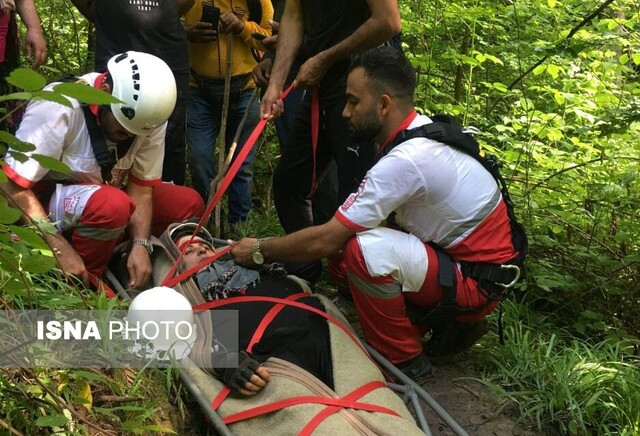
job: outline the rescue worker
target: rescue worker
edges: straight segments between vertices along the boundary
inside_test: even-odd
[[[149,280],[152,268],[150,236],[161,234],[170,223],[191,218],[203,214],[204,205],[199,195],[192,189],[161,182],[166,122],[174,107],[176,99],[176,86],[172,72],[161,59],[145,53],[130,51],[112,57],[108,62],[106,74],[90,73],[79,78],[81,82],[112,94],[122,103],[86,106],[71,98],[72,107],[44,100],[30,102],[15,136],[22,141],[35,145],[35,150],[25,153],[28,159],[19,159],[10,148],[3,169],[9,179],[1,187],[33,222],[54,222],[59,232],[45,236],[64,274],[76,277],[86,284],[102,275],[117,243],[127,234],[132,242],[126,263],[130,278],[128,287],[141,287]],[[37,154],[61,161],[71,169],[70,174],[50,170],[33,157]],[[108,155],[106,161],[96,159],[99,154]]]
[[[491,174],[474,158],[448,145],[421,137],[394,144],[398,135],[405,130],[433,122],[429,117],[416,114],[413,101],[416,82],[415,71],[404,55],[393,47],[378,47],[353,58],[348,74],[346,91],[347,101],[342,114],[349,122],[352,142],[378,145],[378,161],[367,173],[358,190],[349,196],[329,222],[274,239],[244,238],[234,243],[232,253],[238,263],[249,267],[267,261],[308,261],[325,257],[342,255],[349,286],[367,342],[416,382],[422,382],[432,375],[433,369],[424,352],[421,339],[430,326],[413,323],[407,314],[408,306],[416,306],[424,315],[443,301],[443,289],[438,281],[439,259],[432,242],[442,248],[454,261],[485,262],[503,264],[516,257],[511,237],[509,217],[499,189]],[[474,313],[456,317],[457,321],[472,322],[481,319],[497,305],[472,277],[464,277],[456,268],[457,284],[455,299],[459,307]],[[394,211],[396,229],[385,226]]]

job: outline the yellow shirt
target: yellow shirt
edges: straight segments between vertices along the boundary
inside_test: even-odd
[[[252,33],[258,33],[271,37],[271,28],[268,22],[273,19],[273,7],[270,0],[260,0],[262,7],[262,19],[259,24],[248,20],[249,15],[248,6],[246,0],[216,0],[212,3],[221,10],[221,14],[231,11],[231,3],[233,3],[234,11],[245,23],[243,31],[237,35],[233,35],[231,57],[231,76],[249,74],[257,63],[252,54],[251,48],[258,50],[263,49],[259,41],[251,36]],[[189,42],[189,56],[191,69],[201,76],[208,78],[224,78],[227,67],[227,34],[219,33],[218,40],[207,43],[201,43]],[[186,14],[184,22],[185,26],[189,26],[201,20],[203,0],[196,0],[193,6]],[[254,81],[250,80],[247,88],[255,87]],[[192,77],[191,84],[195,85]]]

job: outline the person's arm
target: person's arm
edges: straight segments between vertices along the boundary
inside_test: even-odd
[[[16,9],[27,30],[24,46],[24,50],[27,57],[33,57],[32,67],[35,69],[42,65],[46,59],[46,43],[43,34],[40,21],[35,7],[34,0],[16,0]]]
[[[153,188],[150,186],[143,186],[130,181],[127,186],[127,193],[135,203],[136,207],[129,224],[129,234],[132,241],[138,239],[150,239],[151,233]],[[142,286],[149,280],[152,271],[152,267],[150,255],[145,246],[141,245],[132,245],[127,262],[127,266],[130,277],[128,285],[130,288]]]
[[[96,0],[70,0],[76,7],[81,14],[91,22],[95,22],[96,16]]]
[[[45,235],[45,239],[52,249],[60,267],[64,274],[75,276],[85,284],[89,283],[88,273],[82,259],[70,244],[61,234],[56,232],[55,234],[49,234]],[[2,191],[13,200],[18,207],[34,222],[45,222],[50,220],[44,208],[31,189],[26,189],[9,180],[1,185]]]
[[[355,234],[354,230],[350,229],[341,223],[334,217],[328,222],[321,225],[309,227],[282,237],[260,240],[260,250],[267,261],[295,261],[304,262],[318,259],[338,254],[349,238]],[[252,259],[253,249],[256,239],[252,238],[244,238],[234,244],[231,252],[236,262],[244,266],[254,266]]]
[[[309,59],[302,65],[294,83],[295,87],[301,87],[317,85],[322,79],[331,66],[340,61],[347,59],[353,54],[365,51],[380,45],[401,32],[401,23],[397,0],[367,0],[371,14],[369,18],[351,35],[335,45],[321,52]]]
[[[260,109],[261,117],[268,118],[271,114],[275,117],[279,116],[283,111],[283,105],[282,100],[279,100],[290,69],[298,53],[304,37],[304,20],[300,0],[287,0],[285,6],[282,18],[279,25],[275,59],[269,80],[269,85],[261,101]]]

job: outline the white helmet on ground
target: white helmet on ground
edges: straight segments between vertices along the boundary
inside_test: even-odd
[[[196,340],[196,327],[192,307],[187,298],[171,288],[159,286],[143,292],[134,298],[128,310],[127,317],[127,325],[130,330],[137,329],[136,337],[132,339],[145,340],[154,346],[150,349],[138,342],[130,350],[142,357],[154,357],[160,360],[169,360],[173,357],[179,360],[189,355],[191,348]]]
[[[113,56],[106,65],[112,81],[112,95],[124,103],[111,104],[112,111],[116,119],[125,129],[134,134],[141,136],[148,135],[151,131],[165,123],[173,111],[176,101],[177,93],[175,79],[172,72],[165,62],[155,56],[141,52],[130,51]]]

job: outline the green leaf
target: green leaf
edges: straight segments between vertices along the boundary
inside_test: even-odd
[[[80,403],[90,412],[92,407],[93,401],[93,397],[91,387],[87,381],[83,379],[78,381],[78,387],[77,398]]]
[[[50,271],[57,266],[55,259],[51,256],[46,256],[42,254],[34,254],[32,255],[23,255],[23,258],[21,262],[22,269],[31,273],[38,274],[42,274],[46,273]]]
[[[46,78],[33,70],[26,68],[18,68],[10,73],[10,74],[7,78],[7,82],[21,89],[28,91],[34,91],[42,89],[47,83]]]
[[[619,60],[620,64],[625,65],[629,62],[629,55],[625,53],[619,57]]]
[[[636,53],[632,54],[632,59],[634,63],[634,64],[639,65],[640,63],[640,53]]]
[[[27,152],[35,150],[35,145],[22,141],[10,133],[5,131],[0,131],[0,142],[9,145],[11,149],[22,152]]]
[[[553,64],[549,64],[547,67],[547,72],[553,79],[557,79],[559,74],[560,68],[559,66]]]
[[[0,97],[0,101],[15,100],[30,100],[33,94],[30,92],[17,92],[15,93],[8,94],[1,96]]]
[[[23,213],[18,209],[9,206],[8,201],[4,196],[0,196],[0,224],[11,224],[19,220]]]
[[[53,89],[57,92],[76,99],[81,102],[91,104],[103,104],[122,103],[120,100],[112,96],[112,95],[94,87],[79,83],[60,83],[62,84],[55,85]]]
[[[36,422],[36,426],[43,427],[58,427],[65,426],[69,421],[65,416],[61,415],[45,415],[38,418]]]
[[[39,154],[33,154],[31,157],[37,161],[43,166],[48,169],[51,170],[66,174],[70,174],[71,170],[66,164],[57,159],[52,157]]]
[[[153,432],[171,434],[177,434],[174,430],[158,425],[146,425],[140,427],[135,430],[136,433],[142,433],[146,434],[146,432]]]
[[[556,0],[547,0],[547,5],[548,3],[549,8],[554,8],[556,5]]]
[[[38,91],[33,94],[33,100],[41,100],[54,102],[70,108],[73,106],[70,100],[63,95],[53,91],[47,90],[41,90],[43,91]]]
[[[35,229],[26,227],[16,226],[10,226],[9,230],[14,233],[24,242],[30,246],[35,248],[46,249],[50,249],[46,243]]]

